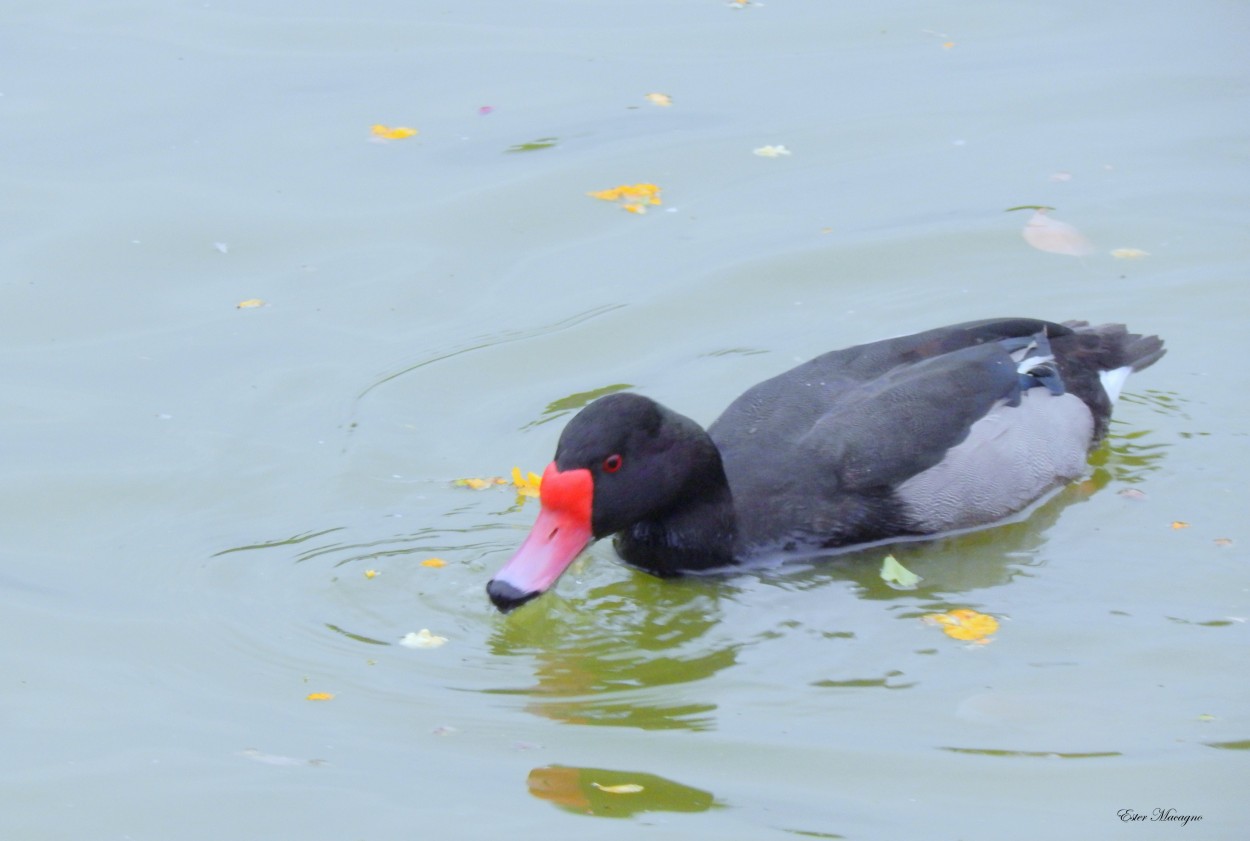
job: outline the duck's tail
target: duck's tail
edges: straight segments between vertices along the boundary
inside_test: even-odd
[[[1063,356],[1087,370],[1097,371],[1099,380],[1111,403],[1117,400],[1129,375],[1152,365],[1166,353],[1163,342],[1158,336],[1130,333],[1124,324],[1108,324],[1092,326],[1082,321],[1070,321],[1063,324],[1075,330],[1074,341],[1063,350]]]

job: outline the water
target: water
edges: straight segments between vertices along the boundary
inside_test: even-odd
[[[5,133],[0,352],[6,363],[3,423],[0,715],[10,725],[0,765],[0,828],[6,838],[480,838],[504,825],[510,837],[957,838],[1141,837],[1155,808],[1202,817],[1183,830],[1197,838],[1238,838],[1244,831],[1250,688],[1247,681],[1246,378],[1236,353],[1247,318],[1247,12],[1241,5],[1200,1],[1179,18],[1165,4],[885,5],[666,3],[185,4],[44,2],[11,8],[0,55]],[[1132,381],[1091,475],[1016,525],[894,551],[924,581],[916,591],[892,591],[877,576],[880,552],[726,579],[659,582],[625,568],[600,544],[544,600],[505,618],[492,610],[481,588],[523,537],[536,508],[504,486],[473,492],[453,480],[541,470],[569,413],[594,395],[630,386],[706,423],[745,387],[829,348],[994,314],[1120,321],[1167,339],[1170,355]],[[1095,244],[1083,259],[1031,250],[1016,205],[1048,205]],[[1000,618],[992,644],[964,645],[919,617],[968,607]],[[635,216],[586,193],[643,181],[661,186],[663,204]],[[372,141],[371,124],[419,128],[406,140]],[[423,627],[447,643],[418,650],[397,643]],[[763,158],[751,150],[780,143],[792,154]]]

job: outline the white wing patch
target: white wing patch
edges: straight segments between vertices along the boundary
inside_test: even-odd
[[[1032,369],[1055,362],[1055,358],[1044,336],[1039,335],[1027,346],[1011,354],[1012,359],[1018,363],[1017,368],[1018,373],[1029,373]],[[1039,345],[1039,338],[1044,344]]]

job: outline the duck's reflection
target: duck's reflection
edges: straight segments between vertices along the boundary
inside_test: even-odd
[[[717,804],[710,792],[688,786],[649,773],[604,769],[561,766],[546,766],[534,769],[528,774],[527,785],[532,795],[573,813],[604,817],[626,817],[645,812],[700,812],[709,810]]]
[[[531,608],[497,627],[490,643],[496,654],[533,656],[536,683],[525,688],[489,690],[497,693],[529,696],[527,711],[567,723],[661,729],[710,729],[715,705],[674,687],[697,683],[735,664],[741,640],[709,645],[705,636],[720,621],[720,602],[730,584],[724,581],[696,580],[663,583],[639,573],[592,590],[571,604],[554,600]]]

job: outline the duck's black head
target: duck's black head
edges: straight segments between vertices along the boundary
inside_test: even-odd
[[[702,426],[644,396],[620,392],[592,402],[569,422],[559,439],[555,457],[544,473],[541,486],[542,512],[520,549],[486,587],[492,601],[501,611],[509,611],[547,590],[590,542],[644,523],[662,522],[674,512],[706,498],[728,494],[719,453]]]

